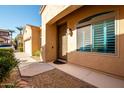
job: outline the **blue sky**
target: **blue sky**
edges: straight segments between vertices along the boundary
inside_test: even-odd
[[[25,24],[29,24],[37,26],[40,26],[41,24],[41,18],[39,12],[40,6],[38,5],[0,5],[0,28],[2,28],[16,30],[16,34],[15,32],[13,35],[14,38],[19,32],[18,33],[15,27],[20,26],[24,26]]]

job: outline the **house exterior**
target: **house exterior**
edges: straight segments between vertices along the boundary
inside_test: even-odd
[[[9,30],[4,29],[0,29],[0,44],[9,44],[10,42],[10,34]]]
[[[63,60],[67,62],[68,63],[72,63],[86,67],[90,68],[107,73],[119,76],[124,77],[124,25],[124,6],[118,5],[114,6],[110,5],[103,5],[105,6],[98,5],[94,6],[84,5],[47,5],[41,7],[40,11],[42,18],[42,35],[41,33],[42,39],[42,55],[43,59],[45,62],[49,62],[57,60]]]
[[[24,28],[23,36],[24,44],[24,52],[30,56],[34,55],[32,54],[34,53],[39,50],[40,50],[41,40],[40,42],[40,37],[41,31],[40,27],[35,26],[31,25],[29,25],[27,24]]]

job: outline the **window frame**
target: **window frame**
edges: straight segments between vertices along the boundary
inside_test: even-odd
[[[93,38],[93,31],[92,31],[92,26],[93,26],[93,24],[96,24],[102,22],[102,21],[106,21],[106,20],[114,19],[115,27],[114,28],[115,28],[115,52],[114,53],[107,53],[107,52],[94,52],[92,47],[91,47],[91,51],[81,51],[77,49],[78,48],[78,34],[77,34],[77,45],[76,45],[76,50],[77,50],[77,52],[81,52],[81,53],[88,53],[89,54],[90,53],[90,54],[114,55],[114,56],[118,54],[118,51],[117,51],[118,49],[117,49],[117,46],[118,46],[117,40],[118,40],[116,35],[117,35],[117,25],[119,25],[117,24],[117,17],[116,15],[115,12],[113,12],[115,14],[109,13],[109,14],[107,14],[105,16],[101,16],[99,17],[100,20],[93,18],[93,20],[90,20],[90,21],[86,22],[86,25],[85,22],[84,23],[80,23],[84,25],[81,25],[78,27],[77,25],[76,28],[77,31],[76,31],[78,33],[78,29],[86,26],[89,25],[91,26],[90,28],[91,28],[91,41],[93,43],[93,39],[92,38]],[[109,17],[105,18],[105,16],[110,15]],[[102,17],[104,18],[102,19]],[[112,15],[112,16],[111,15]]]

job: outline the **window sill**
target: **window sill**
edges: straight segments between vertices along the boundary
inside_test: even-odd
[[[119,55],[116,51],[116,53],[104,53],[96,52],[92,52],[80,51],[75,51],[77,52],[85,54],[94,55],[104,56],[111,57],[119,57]]]

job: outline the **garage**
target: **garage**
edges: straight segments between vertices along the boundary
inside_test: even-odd
[[[28,40],[23,43],[25,43],[24,46],[25,53],[29,55],[30,56],[32,56],[32,49],[31,40]]]

